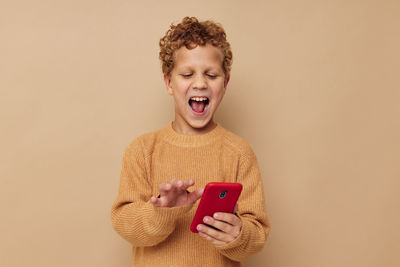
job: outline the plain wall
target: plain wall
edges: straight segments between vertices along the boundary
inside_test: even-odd
[[[400,84],[399,80],[400,60],[400,1],[308,1],[285,0],[281,1],[121,1],[88,0],[60,1],[4,1],[0,2],[0,148],[0,208],[1,212],[0,265],[10,267],[41,266],[130,266],[131,246],[113,231],[110,221],[110,209],[117,193],[122,154],[126,146],[138,135],[161,128],[173,119],[173,100],[166,92],[158,59],[158,42],[172,22],[178,22],[186,15],[219,21],[224,26],[233,49],[234,59],[230,84],[216,117],[223,126],[246,139],[257,155],[264,182],[268,213],[272,223],[272,231],[264,250],[245,262],[245,266],[298,267],[351,267],[400,266],[400,178]]]

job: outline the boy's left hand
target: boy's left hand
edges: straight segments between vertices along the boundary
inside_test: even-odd
[[[227,213],[217,212],[211,217],[206,215],[203,220],[205,224],[199,224],[197,227],[200,236],[201,236],[215,245],[223,245],[231,242],[239,236],[242,227],[242,223],[240,219],[237,215],[231,213]],[[237,205],[234,210],[237,211]],[[208,225],[213,226],[211,227],[207,226]],[[212,227],[216,228],[217,229],[213,229]]]

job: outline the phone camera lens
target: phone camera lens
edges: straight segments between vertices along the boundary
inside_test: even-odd
[[[224,190],[222,191],[221,192],[219,196],[219,198],[225,198],[225,197],[227,193],[228,192]]]

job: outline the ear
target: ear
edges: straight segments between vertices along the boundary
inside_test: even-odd
[[[228,84],[230,79],[230,75],[228,74],[225,78],[224,85],[225,90]]]
[[[170,76],[169,76],[166,74],[164,74],[164,80],[167,90],[168,94],[173,95],[173,90],[171,86],[171,81]]]

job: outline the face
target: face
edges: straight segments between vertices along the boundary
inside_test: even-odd
[[[174,97],[175,105],[175,119],[173,123],[174,130],[183,134],[198,134],[205,133],[213,129],[215,126],[213,119],[215,113],[224,95],[229,79],[224,73],[222,66],[223,55],[219,49],[209,44],[202,46],[198,46],[193,49],[188,49],[184,46],[175,51],[174,56],[174,67],[169,76],[164,74],[164,80],[167,87],[168,93]]]

